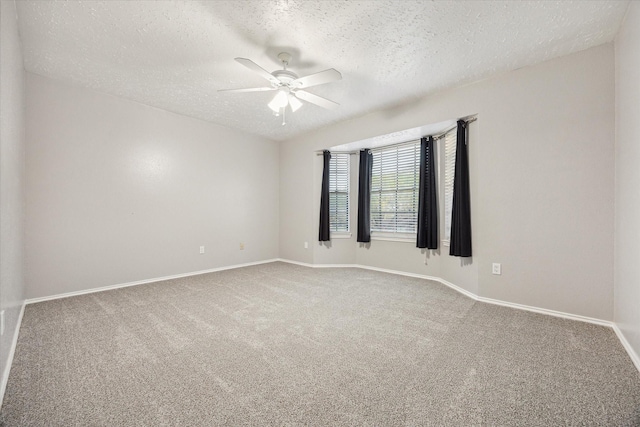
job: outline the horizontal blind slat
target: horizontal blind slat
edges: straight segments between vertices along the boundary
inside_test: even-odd
[[[453,189],[455,170],[455,164],[457,132],[455,129],[446,134],[444,139],[445,155],[445,177],[444,184],[445,206],[445,240],[450,240],[451,221],[453,194]]]
[[[330,197],[329,201],[330,219],[330,230],[333,232],[349,232],[349,206],[350,158],[348,154],[331,154],[329,173],[329,179],[330,183],[329,188]]]
[[[381,231],[394,233],[403,232],[416,232],[419,177],[418,173],[419,165],[419,142],[414,141],[400,146],[384,147],[372,150],[373,157],[371,207],[371,231]]]

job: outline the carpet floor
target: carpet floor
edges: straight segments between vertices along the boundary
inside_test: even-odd
[[[567,425],[640,425],[640,376],[612,330],[605,327],[476,302],[440,284],[429,281],[359,269],[313,269],[278,262],[27,305],[0,417],[4,426],[216,426],[269,425],[350,426],[505,425],[532,426]]]

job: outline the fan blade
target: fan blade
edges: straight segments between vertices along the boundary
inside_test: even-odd
[[[298,90],[293,94],[297,97],[303,100],[308,102],[319,106],[324,108],[333,110],[339,107],[339,104],[327,99],[311,93],[306,91]]]
[[[320,72],[296,79],[297,80],[292,81],[290,85],[295,88],[305,88],[309,87],[323,84],[340,80],[342,79],[341,73],[336,70],[332,68]]]
[[[218,92],[236,92],[234,93],[251,92],[272,91],[276,90],[278,88],[270,87],[257,87],[255,88],[250,88],[230,89],[226,89],[218,90]]]
[[[248,59],[239,57],[235,59],[236,61],[257,73],[262,77],[274,84],[280,85],[280,81],[270,73],[258,65],[254,62]]]

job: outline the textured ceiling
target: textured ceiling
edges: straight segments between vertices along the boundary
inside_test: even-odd
[[[296,0],[248,1],[20,1],[16,2],[26,70],[280,141],[329,124],[421,97],[447,87],[479,79],[612,41],[623,19],[629,1],[306,1]],[[270,71],[280,68],[276,55],[283,50],[294,54],[289,68],[301,76],[333,67],[341,72],[344,80],[308,89],[341,104],[334,112],[308,104],[288,118],[286,127],[266,107],[274,92],[218,93],[219,89],[268,85],[268,83],[232,59],[246,56]]]

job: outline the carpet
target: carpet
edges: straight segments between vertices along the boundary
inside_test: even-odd
[[[640,425],[640,375],[610,328],[477,302],[435,282],[366,270],[349,268],[315,269],[277,262],[32,304],[26,307],[0,418],[4,426],[267,426],[272,425],[357,426],[502,425],[535,426],[564,425]]]

